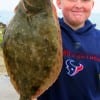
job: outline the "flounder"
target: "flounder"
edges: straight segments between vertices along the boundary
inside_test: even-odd
[[[59,75],[62,67],[62,45],[61,34],[58,21],[54,7],[52,1],[48,0],[21,0],[18,5],[14,16],[8,25],[5,32],[3,42],[3,49],[4,59],[8,74],[12,83],[14,87],[20,95],[20,100],[31,100],[31,97],[36,98],[42,94],[45,91],[55,82]]]

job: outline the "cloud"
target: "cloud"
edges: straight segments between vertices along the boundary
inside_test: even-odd
[[[19,0],[0,0],[0,10],[4,11],[3,10],[9,11],[13,11],[16,5],[18,4]]]

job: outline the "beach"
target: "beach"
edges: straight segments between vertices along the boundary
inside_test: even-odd
[[[19,95],[15,90],[11,83],[9,78],[8,75],[0,75],[0,100],[19,100]]]
[[[6,71],[6,70],[5,66],[2,52],[1,47],[0,49],[0,100],[19,100],[19,95],[14,88],[10,81],[10,79]]]

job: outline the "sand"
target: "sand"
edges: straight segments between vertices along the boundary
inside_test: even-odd
[[[0,100],[19,100],[19,95],[14,88],[11,83],[10,80],[9,76],[7,74],[5,66],[2,52],[1,47],[0,49]]]
[[[19,95],[15,90],[10,82],[9,77],[6,75],[0,75],[0,100],[19,100]]]

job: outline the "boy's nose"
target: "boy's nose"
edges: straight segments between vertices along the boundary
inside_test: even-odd
[[[82,0],[76,0],[75,6],[78,8],[80,8],[84,5],[83,4]]]

